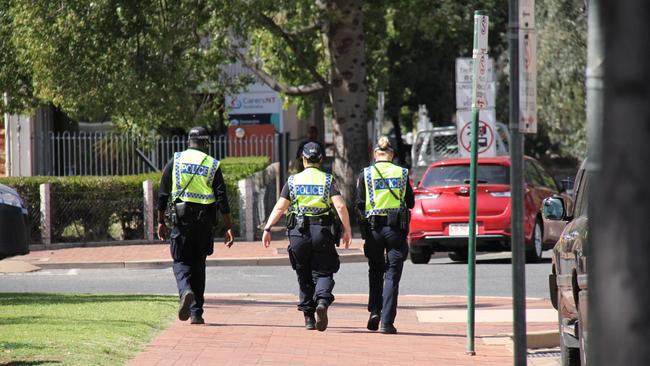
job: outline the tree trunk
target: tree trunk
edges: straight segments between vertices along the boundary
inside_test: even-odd
[[[330,80],[331,80],[330,96],[333,113],[333,134],[335,149],[335,158],[333,173],[343,196],[350,208],[354,196],[355,180],[359,172],[368,162],[368,146],[366,112],[368,96],[366,81],[365,44],[363,29],[362,0],[334,0],[330,4],[334,16],[327,33],[328,37],[328,44],[331,60]]]

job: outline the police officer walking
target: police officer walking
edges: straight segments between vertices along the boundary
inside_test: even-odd
[[[414,206],[414,197],[408,176],[408,170],[393,164],[394,151],[386,137],[381,137],[374,151],[374,164],[364,168],[357,180],[357,208],[360,212],[362,234],[365,240],[364,253],[368,259],[369,271],[369,291],[368,310],[370,314],[366,329],[377,331],[381,320],[381,333],[394,335],[397,331],[393,324],[396,316],[399,287],[404,262],[408,254],[407,236],[409,219],[409,209]]]
[[[216,212],[218,208],[224,218],[226,248],[233,245],[232,224],[223,176],[217,160],[207,154],[209,137],[207,130],[202,127],[194,127],[189,132],[188,150],[175,153],[173,159],[165,166],[160,184],[158,209],[159,213],[158,237],[165,241],[169,232],[164,220],[165,210],[169,207],[173,228],[169,237],[171,244],[170,249],[173,262],[173,270],[176,280],[180,298],[178,318],[183,321],[191,317],[191,324],[204,324],[203,313],[206,257],[214,252],[213,228],[216,223]]]
[[[343,227],[342,241],[347,249],[351,243],[351,230],[347,208],[331,175],[320,170],[324,153],[318,143],[310,142],[303,147],[302,159],[306,170],[289,177],[274,208],[265,226],[262,240],[265,247],[269,247],[271,242],[270,229],[288,209],[287,234],[289,238],[288,252],[292,268],[296,271],[299,285],[299,299],[298,310],[303,311],[306,329],[324,331],[328,324],[327,309],[335,299],[332,292],[335,283],[333,277],[340,267],[340,262],[335,246],[340,238],[335,238],[330,228],[335,222],[331,209],[334,205]]]

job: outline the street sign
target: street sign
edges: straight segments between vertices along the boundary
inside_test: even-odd
[[[472,81],[473,63],[473,59],[468,57],[461,58],[456,58],[456,67],[455,71],[456,75],[456,83],[470,83],[470,85]],[[495,81],[494,68],[493,70],[494,61],[492,58],[488,58],[487,65],[487,71],[486,73],[487,81],[491,82]]]
[[[456,83],[456,108],[462,110],[471,110],[472,94],[472,83]],[[488,82],[486,91],[487,95],[486,100],[487,103],[486,108],[495,108],[496,102],[496,82]]]
[[[487,108],[487,93],[488,85],[487,80],[488,76],[488,56],[484,53],[480,53],[475,54],[475,63],[473,64],[474,70],[474,75],[476,75],[475,86],[473,90],[472,104],[472,108],[483,109]]]
[[[527,29],[535,29],[535,17],[534,13],[535,5],[535,0],[519,0],[519,22],[520,28]]]
[[[495,109],[480,110],[478,125],[478,156],[483,157],[491,157],[496,156],[496,134]],[[471,135],[472,111],[457,111],[457,126],[459,146],[459,155],[463,157],[470,157],[471,149]]]
[[[520,112],[519,119],[519,131],[522,133],[537,133],[537,107],[536,100],[537,82],[536,78],[537,74],[536,61],[536,32],[533,30],[528,30],[520,29],[519,34],[519,105]]]
[[[479,53],[487,54],[488,50],[488,40],[489,20],[488,16],[480,15],[475,15],[474,20],[475,23],[474,27],[478,32],[478,43],[476,48],[475,46],[475,50]]]

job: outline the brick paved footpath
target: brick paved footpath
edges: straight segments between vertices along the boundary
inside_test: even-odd
[[[445,296],[401,296],[396,324],[398,335],[385,335],[364,329],[368,315],[365,305],[366,295],[340,295],[329,311],[329,328],[324,332],[305,330],[302,314],[295,309],[296,297],[291,295],[209,295],[205,307],[206,325],[192,325],[187,322],[176,321],[148,345],[127,365],[323,365],[385,366],[406,365],[512,365],[512,352],[505,343],[493,342],[500,335],[513,332],[510,323],[476,323],[476,356],[466,356],[466,323],[423,323],[418,321],[417,311],[465,310],[465,298]],[[511,298],[479,297],[477,301],[477,311],[492,309],[506,309],[511,307]],[[528,309],[549,309],[550,305],[548,300],[528,299]],[[527,331],[552,330],[553,323],[530,323]]]

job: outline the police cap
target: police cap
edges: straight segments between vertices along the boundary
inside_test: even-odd
[[[323,152],[319,144],[315,142],[307,142],[303,147],[302,155],[307,161],[311,163],[315,163],[319,162],[322,158]]]
[[[190,129],[188,136],[189,140],[208,140],[209,138],[209,134],[207,130],[203,127],[198,126]]]

